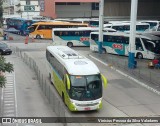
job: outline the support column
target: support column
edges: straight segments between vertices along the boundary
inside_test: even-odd
[[[131,68],[135,68],[136,63],[135,60],[135,56],[134,58],[135,54],[135,43],[136,29],[137,12],[137,10],[138,0],[132,0],[131,3],[131,14],[130,29],[130,33],[129,48],[129,53],[128,64],[128,68],[133,69]]]
[[[98,50],[101,55],[102,51],[102,47],[103,37],[103,29],[104,23],[103,25],[104,21],[104,0],[100,0],[99,7],[99,37]]]

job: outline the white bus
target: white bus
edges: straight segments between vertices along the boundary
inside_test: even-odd
[[[114,23],[104,24],[104,28],[110,28],[114,29],[118,31],[125,32],[126,31],[130,31],[130,23],[129,22],[123,23],[125,22],[121,22],[117,23]],[[136,31],[139,32],[143,32],[151,30],[150,29],[150,25],[147,23],[137,23],[136,26]]]
[[[105,53],[109,53],[113,54],[122,55],[128,56],[129,42],[129,34],[124,33],[120,32],[112,33],[107,32],[103,34],[102,52]],[[136,37],[135,46],[135,57],[139,58],[140,59],[144,58],[148,59],[152,59],[157,58],[160,56],[160,52],[158,50],[160,47],[158,43],[160,43],[160,38],[152,35],[138,35],[137,33]],[[97,32],[92,32],[90,36],[90,50],[94,51],[98,51],[98,43],[99,45],[98,39],[99,33]]]
[[[50,68],[49,75],[51,81],[62,98],[64,102],[64,104],[66,104],[70,111],[82,111],[97,110],[101,108],[102,108],[102,100],[103,82],[105,87],[107,86],[107,81],[105,77],[101,74],[98,68],[93,62],[72,49],[66,46],[48,46],[46,50],[46,56],[49,67]]]
[[[150,27],[151,31],[160,31],[160,21],[152,20],[148,20],[144,21],[139,21],[142,23],[146,23],[150,24]]]
[[[98,29],[100,28],[86,27],[79,27],[77,28],[56,28],[52,29],[52,36],[53,44],[56,45],[66,45],[70,47],[75,46],[90,46],[89,39],[91,31],[92,32],[100,30]],[[116,32],[116,30],[109,28],[105,28],[104,31],[111,32]]]
[[[54,19],[57,21],[65,21],[73,23],[87,23],[89,26],[94,27],[98,27],[99,25],[99,19],[97,18],[79,18],[67,19],[63,18],[65,19]],[[107,24],[108,22],[109,21],[104,21],[104,24]]]

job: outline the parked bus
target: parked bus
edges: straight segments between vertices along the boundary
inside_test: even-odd
[[[3,15],[3,25],[7,25],[6,20],[9,18],[14,18],[12,17],[16,18],[14,17],[19,18],[22,16],[18,15]]]
[[[106,32],[103,36],[102,51],[104,53],[109,53],[113,54],[122,55],[128,56],[129,42],[129,34],[117,32],[113,34],[113,33]],[[145,58],[148,59],[152,59],[156,58],[160,56],[160,52],[156,51],[159,48],[157,44],[155,44],[155,40],[156,41],[160,42],[160,38],[159,37],[143,35],[138,35],[137,33],[135,43],[135,57],[137,57],[139,59]],[[93,51],[98,51],[98,36],[99,36],[98,32],[92,32],[90,36],[90,49]]]
[[[22,35],[28,35],[28,27],[32,25],[34,23],[36,23],[32,20],[22,18],[18,18],[14,17],[12,18],[8,18],[6,19],[7,29],[12,28],[16,29],[18,31],[13,33],[16,33]]]
[[[64,22],[58,21],[55,21],[51,22],[39,22],[32,24],[33,25],[28,28],[29,32],[29,37],[31,37],[39,39],[43,38],[44,39],[52,39],[52,29],[57,28],[63,28],[78,27],[87,27],[88,25],[89,24],[75,23]]]
[[[56,28],[52,30],[52,36],[53,44],[56,45],[66,45],[70,47],[75,46],[88,46],[90,45],[89,41],[90,33],[94,31],[98,31],[99,29],[100,28],[86,27],[81,27],[77,28]],[[116,32],[116,30],[110,28],[106,28],[103,30],[110,32]]]
[[[83,56],[82,56],[77,52],[66,46],[48,46],[46,50],[46,56],[49,66],[49,76],[51,81],[54,85],[64,102],[64,104],[66,104],[70,111],[80,111],[97,110],[101,108],[102,108],[102,94],[103,88],[102,81],[104,85],[105,88],[107,84],[107,79],[101,74],[97,66],[90,60]]]
[[[73,19],[54,19],[57,21],[65,21],[73,23],[86,23],[91,27],[98,27],[99,25],[99,19],[98,18],[94,19],[90,18],[75,18]],[[109,21],[104,21],[104,24],[107,24],[108,22]]]
[[[126,31],[130,31],[130,23],[126,23],[122,22],[120,23],[116,23],[110,24],[112,23],[106,24],[103,26],[106,28],[110,28],[114,29],[118,31],[125,32]],[[136,26],[136,31],[141,32],[149,31],[150,29],[150,25],[147,23],[137,23]]]
[[[160,33],[159,34],[159,35],[152,34],[144,33],[141,35],[146,36],[146,39],[143,39],[144,42],[152,40],[153,44],[154,42],[155,44],[154,52],[157,54],[160,54],[160,35],[159,37]],[[149,38],[151,39],[148,39]]]

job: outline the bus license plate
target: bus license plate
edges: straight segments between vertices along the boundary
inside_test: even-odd
[[[90,110],[90,107],[86,107],[86,108],[83,109],[85,110]]]

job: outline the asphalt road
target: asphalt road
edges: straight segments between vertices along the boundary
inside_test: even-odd
[[[88,55],[92,53],[86,48],[82,48],[76,47],[72,49],[74,49],[92,60],[96,63],[100,70],[108,79],[108,86],[107,88],[103,90],[103,107],[102,109],[98,111],[73,113],[69,112],[67,108],[65,108],[66,116],[71,117],[77,117],[81,116],[82,117],[129,117],[151,117],[160,116],[160,108],[159,110],[160,102],[160,96],[157,94],[138,84],[138,83],[119,73],[115,70],[108,66],[107,66],[88,56]],[[48,81],[48,73],[46,69],[45,50],[46,46],[51,44],[46,40],[45,40],[41,43],[31,43],[27,45],[25,45],[22,43],[17,43],[11,42],[8,44],[14,47],[16,46],[22,49],[23,53],[24,52],[35,60],[41,71],[43,71],[44,76]],[[149,126],[156,126],[159,124],[144,124],[142,125]],[[51,86],[51,87],[53,91],[55,90],[53,86]],[[82,124],[85,125],[94,125],[92,124]],[[136,126],[141,125],[139,124],[133,125]],[[118,124],[116,125],[120,125],[122,124]]]

